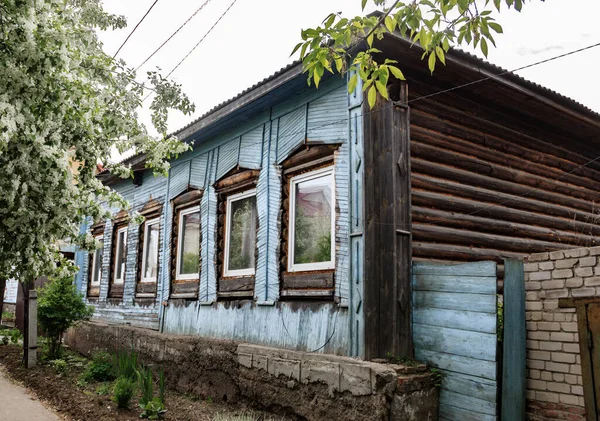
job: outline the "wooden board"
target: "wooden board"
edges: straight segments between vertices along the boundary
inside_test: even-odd
[[[435,308],[484,312],[494,314],[496,313],[496,298],[495,294],[474,294],[462,293],[442,292],[420,291],[414,291],[413,296],[413,305],[416,309],[420,307],[427,308]]]
[[[525,400],[526,388],[526,338],[525,297],[524,266],[522,261],[507,259],[505,263],[504,294],[504,321],[502,380],[502,421],[524,420],[526,404]]]
[[[440,420],[497,420],[497,414],[497,270],[495,262],[482,262],[453,265],[439,265],[415,262],[413,266],[413,328],[416,359],[439,369],[443,375],[440,393]]]

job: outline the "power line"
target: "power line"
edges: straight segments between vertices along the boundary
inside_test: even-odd
[[[127,37],[113,56],[113,60],[118,55],[121,50],[125,45],[133,34],[144,20],[157,3],[160,0],[155,0],[148,10],[146,12]]]
[[[575,50],[546,59],[513,69],[504,71],[500,73],[470,82],[454,87],[443,90],[427,95],[426,95],[407,101],[407,104],[442,94],[489,80],[498,78],[504,75],[526,69],[558,59],[562,58],[581,52],[600,46],[600,42]]]
[[[135,69],[137,71],[165,46],[175,35],[195,17],[211,0],[206,0],[180,27],[174,32],[155,50]]]
[[[238,0],[234,0],[228,7],[220,16],[217,20],[209,29],[204,35],[192,48],[183,58],[165,77],[166,79],[177,70],[183,62],[187,59],[212,31],[224,17]],[[147,100],[153,93],[149,93],[142,101],[143,102]]]

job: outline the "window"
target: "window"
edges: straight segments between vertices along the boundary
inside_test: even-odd
[[[93,287],[97,287],[101,284],[102,264],[104,240],[103,235],[99,235],[94,238],[100,243],[100,248],[96,249],[91,256],[91,276],[90,285]]]
[[[200,231],[200,206],[195,206],[180,211],[179,215],[178,248],[176,278],[178,280],[191,280],[199,278]]]
[[[156,282],[158,270],[158,255],[159,233],[159,218],[154,218],[156,219],[146,220],[144,227],[144,240],[142,248],[142,273],[141,282]]]
[[[256,189],[232,195],[227,198],[225,240],[224,276],[229,277],[255,275],[255,258],[257,223],[256,200]]]
[[[290,213],[288,251],[288,271],[293,272],[334,269],[335,208],[333,167],[328,167],[292,177],[290,181]]]
[[[118,229],[116,235],[116,245],[115,262],[113,284],[123,284],[125,279],[125,271],[127,255],[127,227],[123,227]]]

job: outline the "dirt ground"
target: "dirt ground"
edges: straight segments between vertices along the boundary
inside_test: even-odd
[[[30,389],[45,405],[53,410],[63,419],[74,421],[102,421],[106,420],[129,421],[137,420],[141,411],[137,405],[137,398],[133,398],[129,410],[117,409],[109,394],[99,394],[103,383],[78,384],[78,378],[85,368],[85,360],[79,363],[69,364],[69,369],[61,374],[49,363],[41,363],[34,369],[26,370],[21,363],[22,353],[21,347],[14,345],[0,345],[0,364],[5,367],[10,377]],[[282,417],[251,409],[243,404],[235,405],[225,405],[195,398],[167,391],[165,401],[167,411],[164,420],[174,421],[286,421]]]

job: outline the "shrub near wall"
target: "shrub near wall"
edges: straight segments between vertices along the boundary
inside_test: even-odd
[[[600,297],[600,247],[532,254],[525,261],[526,313],[527,327],[527,408],[528,420],[585,420],[585,414],[582,381],[582,373],[577,320],[575,308],[558,308],[558,298]]]

